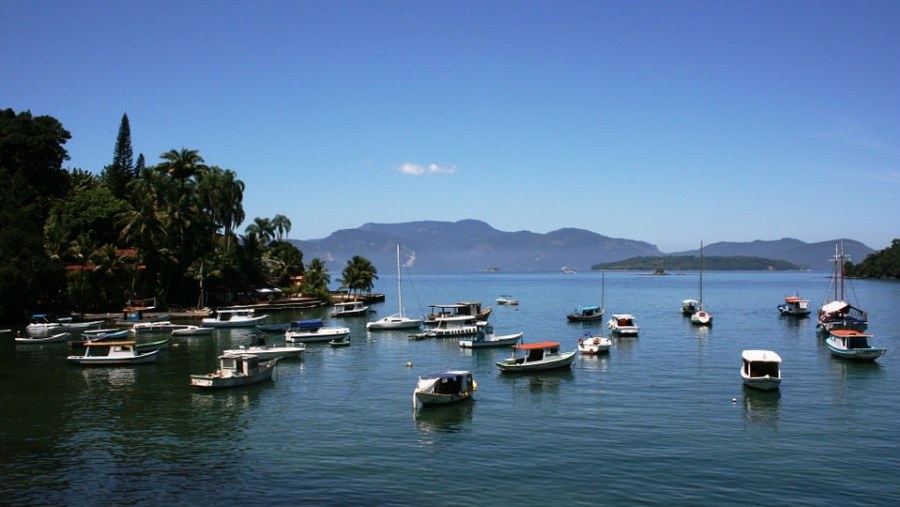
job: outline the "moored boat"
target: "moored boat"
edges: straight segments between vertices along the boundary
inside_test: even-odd
[[[82,336],[85,341],[91,341],[112,340],[127,337],[129,333],[129,329],[115,328],[103,328],[101,329],[91,329],[82,331]]]
[[[136,341],[130,340],[128,341],[89,341],[84,343],[85,349],[84,355],[79,356],[75,355],[66,357],[70,363],[85,366],[125,366],[150,363],[155,361],[159,355],[160,349],[144,352],[139,352],[136,347]]]
[[[801,298],[798,296],[786,296],[784,299],[784,303],[778,306],[778,310],[782,316],[803,318],[810,315],[809,300]]]
[[[699,302],[694,299],[686,299],[682,301],[681,309],[682,315],[689,317],[699,310]]]
[[[742,353],[742,363],[740,371],[743,383],[747,386],[762,390],[773,390],[779,388],[781,381],[781,369],[782,359],[776,352],[769,350],[744,350]]]
[[[463,348],[477,348],[500,347],[511,346],[520,341],[525,332],[521,332],[504,335],[495,335],[494,330],[492,325],[488,324],[478,328],[474,337],[470,338],[463,338],[459,340],[459,346]]]
[[[15,342],[17,345],[44,344],[65,342],[71,334],[67,332],[63,332],[44,337],[26,336],[15,336]]]
[[[691,323],[694,325],[703,326],[711,326],[713,322],[713,318],[712,314],[705,310],[703,303],[703,275],[705,266],[704,263],[704,247],[701,239],[700,250],[699,290],[699,298],[696,309],[690,316]]]
[[[456,370],[451,370],[419,377],[413,395],[413,404],[416,409],[431,405],[440,405],[457,402],[471,398],[473,393],[477,390],[477,384],[470,371]]]
[[[242,386],[256,383],[271,379],[277,363],[278,359],[263,361],[257,356],[248,353],[240,354],[224,354],[219,357],[219,368],[214,372],[206,374],[190,374],[191,385],[204,388],[224,388]]]
[[[135,347],[138,353],[142,353],[149,352],[156,350],[164,350],[168,348],[172,341],[172,337],[170,336],[163,339],[153,341],[145,342],[136,342]]]
[[[361,301],[354,300],[354,301],[339,302],[334,304],[334,311],[331,312],[331,317],[335,318],[363,316],[367,314],[370,308]]]
[[[579,338],[577,343],[579,352],[584,355],[596,355],[608,352],[612,345],[612,341],[610,338],[602,336],[593,336],[589,333],[585,333],[585,336]]]
[[[267,343],[265,334],[261,333],[251,334],[251,342],[246,346],[241,346],[237,349],[224,350],[223,354],[237,355],[244,354],[252,354],[257,356],[261,360],[295,358],[299,358],[306,349],[305,345],[271,345]]]
[[[515,345],[513,355],[509,358],[495,363],[502,372],[527,372],[540,371],[570,367],[576,354],[576,349],[569,352],[560,352],[560,342],[542,342]],[[521,351],[526,354],[522,357],[518,357],[516,351]]]
[[[339,338],[336,338],[329,341],[328,343],[332,348],[346,347],[351,345],[350,337],[348,336],[350,335]]]
[[[581,305],[576,307],[573,311],[567,314],[567,320],[571,322],[580,322],[601,320],[604,315],[604,309],[598,305]]]
[[[844,254],[842,245],[835,245],[835,254],[832,261],[834,263],[832,276],[829,289],[829,294],[817,313],[817,328],[821,331],[827,333],[833,330],[846,329],[863,331],[867,328],[868,322],[867,312],[856,306],[846,301],[845,292],[846,281],[845,270],[845,263],[848,257]]]
[[[613,314],[607,323],[608,327],[612,333],[618,336],[638,336],[640,327],[636,323],[634,315],[629,314]]]
[[[308,319],[292,321],[289,328],[285,333],[285,340],[289,342],[309,343],[320,342],[326,342],[336,338],[342,338],[350,335],[350,329],[347,327],[326,327],[321,319]]]
[[[519,305],[519,300],[511,295],[504,294],[496,297],[496,303],[500,305]]]
[[[171,331],[172,336],[188,337],[191,336],[207,336],[212,334],[215,330],[215,328],[210,327],[191,325],[179,329],[175,329]]]
[[[188,327],[187,325],[181,324],[175,324],[167,320],[163,320],[159,321],[152,321],[136,323],[132,326],[131,331],[134,334],[166,333],[169,333],[175,330]]]
[[[487,307],[483,309],[481,302],[475,301],[464,301],[459,303],[451,304],[429,305],[430,309],[425,321],[426,326],[436,326],[440,320],[448,318],[469,317],[479,321],[487,321],[492,311],[492,307]]]
[[[397,261],[397,279],[398,301],[398,313],[387,316],[372,322],[369,322],[365,325],[367,330],[413,329],[420,328],[424,319],[418,318],[411,318],[404,315],[404,310],[402,296],[401,269],[400,256],[400,245],[398,242],[396,255]]]
[[[229,328],[252,327],[262,323],[267,317],[267,315],[256,316],[253,308],[233,308],[231,309],[217,309],[215,317],[207,318],[202,318],[202,325],[206,327],[221,328]]]
[[[872,347],[869,341],[874,335],[862,332],[852,329],[832,329],[826,339],[826,344],[832,355],[840,358],[856,360],[874,360],[886,353],[886,348]]]

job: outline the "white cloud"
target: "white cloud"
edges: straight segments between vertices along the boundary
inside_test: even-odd
[[[397,171],[403,174],[413,175],[417,176],[425,174],[450,174],[455,173],[457,169],[456,166],[443,166],[436,164],[431,164],[425,165],[408,162],[396,168]]]

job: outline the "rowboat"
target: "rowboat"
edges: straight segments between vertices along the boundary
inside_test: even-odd
[[[459,346],[463,348],[477,348],[500,347],[511,346],[520,341],[525,332],[521,332],[504,335],[494,335],[493,325],[487,325],[479,327],[475,337],[471,338],[463,338],[459,340]]]
[[[67,331],[66,332],[58,333],[51,336],[40,338],[41,337],[24,336],[26,337],[19,336],[15,337],[15,343],[18,345],[41,344],[56,343],[65,342],[70,335]]]

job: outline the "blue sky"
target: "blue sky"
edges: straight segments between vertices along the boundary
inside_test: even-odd
[[[0,107],[54,116],[71,132],[68,166],[98,172],[110,162],[122,113],[129,115],[134,150],[153,164],[165,150],[197,148],[207,163],[234,170],[246,184],[244,204],[248,219],[284,214],[293,221],[292,238],[315,239],[369,222],[480,219],[501,230],[544,232],[575,226],[609,236],[647,241],[668,252],[697,248],[699,242],[769,240],[790,237],[813,243],[846,236],[881,250],[900,234],[900,2],[650,1],[240,1],[73,2],[0,0],[0,62]]]

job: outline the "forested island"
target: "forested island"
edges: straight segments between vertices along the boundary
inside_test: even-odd
[[[619,262],[596,264],[591,267],[592,270],[627,270],[660,272],[669,271],[679,271],[700,270],[702,262],[703,269],[713,271],[779,271],[800,270],[798,266],[786,261],[747,256],[706,256],[702,259],[698,256],[677,256],[649,257],[643,256],[630,258]]]

